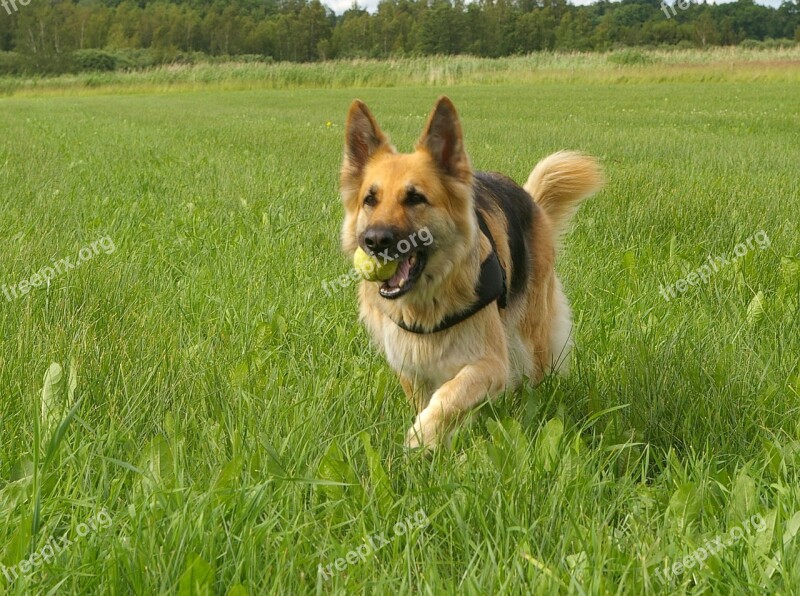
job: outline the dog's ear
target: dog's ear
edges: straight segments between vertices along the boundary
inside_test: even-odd
[[[342,186],[346,188],[357,187],[360,183],[363,170],[370,159],[380,150],[387,149],[392,150],[387,137],[380,129],[374,117],[365,104],[359,100],[354,100],[349,109],[346,124],[344,159],[342,169]]]
[[[471,167],[468,156],[465,151],[461,126],[455,106],[447,96],[441,96],[430,115],[424,131],[417,144],[417,149],[423,149],[428,151],[441,170],[447,174],[462,180],[468,180],[471,175]]]

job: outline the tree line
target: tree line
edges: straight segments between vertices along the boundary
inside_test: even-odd
[[[28,0],[24,6],[17,0],[0,0],[0,73],[37,72],[43,73],[140,67],[173,62],[189,62],[218,57],[238,57],[243,60],[302,62],[355,57],[382,58],[415,55],[468,54],[484,57],[496,57],[547,50],[570,51],[600,51],[629,46],[663,46],[696,47],[776,40],[789,44],[800,40],[800,0],[787,1],[777,8],[758,5],[751,0],[740,0],[727,4],[701,4],[683,0],[675,7],[660,0],[600,0],[588,6],[574,6],[563,0],[478,0],[467,3],[462,0],[383,0],[373,15],[355,4],[340,16],[318,0],[155,0],[79,0]]]

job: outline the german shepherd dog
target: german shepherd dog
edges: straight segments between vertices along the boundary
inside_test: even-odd
[[[369,254],[400,262],[392,278],[385,282],[362,281],[359,288],[360,318],[388,359],[417,415],[406,436],[406,446],[431,449],[447,441],[454,426],[479,404],[517,386],[524,376],[538,383],[546,372],[565,372],[571,344],[571,311],[553,267],[559,240],[582,200],[600,190],[604,178],[596,159],[579,153],[562,151],[548,156],[535,166],[523,188],[502,174],[473,171],[465,149],[459,117],[449,97],[439,98],[412,154],[398,154],[364,103],[354,100],[347,117],[340,190],[345,210],[342,237],[343,251],[351,257],[359,246]],[[430,242],[416,242],[424,235]]]

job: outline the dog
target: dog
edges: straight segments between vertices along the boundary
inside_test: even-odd
[[[394,275],[386,282],[362,281],[359,287],[360,318],[395,372],[417,415],[405,438],[406,447],[431,449],[448,442],[452,429],[478,405],[518,386],[524,376],[537,383],[549,372],[566,372],[572,341],[571,309],[554,269],[557,247],[580,203],[600,190],[605,181],[597,159],[577,152],[555,152],[537,164],[522,188],[503,174],[474,171],[466,152],[459,116],[450,98],[441,97],[434,107],[412,154],[398,153],[365,104],[354,99],[347,116],[340,188],[345,213],[341,237],[343,251],[352,258],[358,247],[371,255],[399,261]]]

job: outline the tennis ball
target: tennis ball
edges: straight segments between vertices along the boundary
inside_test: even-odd
[[[396,272],[398,265],[398,261],[389,261],[382,264],[380,259],[369,255],[359,247],[356,251],[353,260],[354,266],[356,270],[365,280],[372,281],[385,281],[390,279]]]

